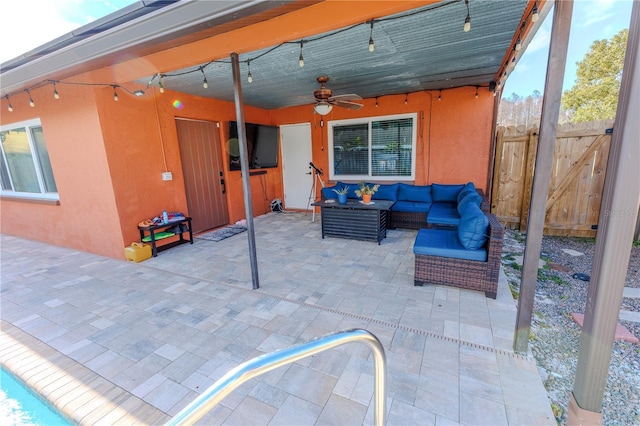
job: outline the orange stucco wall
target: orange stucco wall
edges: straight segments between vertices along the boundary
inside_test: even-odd
[[[114,247],[122,247],[121,234],[112,231],[119,229],[120,223],[116,210],[115,196],[101,132],[101,125],[96,109],[94,93],[90,87],[66,86],[63,91],[59,86],[60,100],[53,99],[51,86],[31,91],[36,107],[30,108],[23,96],[13,99],[14,112],[8,113],[6,102],[2,104],[3,111],[1,121],[2,125],[40,118],[60,198],[60,205],[50,205],[3,198],[1,204],[1,231],[4,233],[115,257]]]
[[[407,113],[417,113],[418,117],[415,184],[421,185],[435,183],[465,183],[472,180],[478,188],[484,189],[487,181],[490,150],[492,116],[494,97],[486,88],[479,88],[477,100],[475,86],[441,91],[441,100],[438,101],[439,91],[410,93],[405,104],[405,94],[380,97],[377,101],[373,98],[360,101],[364,106],[358,112],[336,107],[324,118],[314,113],[311,105],[288,108],[272,111],[273,121],[279,125],[306,122],[312,122],[312,148],[314,164],[325,170],[329,170],[328,163],[327,126],[321,127],[320,122],[321,118],[325,121],[364,117],[379,116]]]
[[[229,222],[234,222],[245,217],[241,172],[229,170],[225,142],[228,138],[228,121],[236,119],[233,103],[167,91],[163,94],[151,91],[139,99],[120,89],[118,102],[113,102],[113,88],[59,85],[61,100],[54,100],[49,86],[31,91],[37,106],[29,109],[23,94],[12,98],[14,113],[6,113],[6,100],[2,99],[0,122],[6,124],[37,117],[41,118],[60,197],[60,206],[54,206],[1,199],[1,231],[122,259],[124,246],[139,239],[136,223],[159,214],[164,209],[188,212],[175,121],[175,117],[219,122],[227,195]],[[380,97],[363,101],[364,107],[358,111],[335,108],[324,120],[387,115],[414,112],[419,115],[415,184],[473,182],[481,189],[486,185],[490,154],[491,128],[494,96],[482,87],[476,100],[474,87],[444,90],[440,101],[437,91],[410,93],[405,105],[405,94]],[[71,81],[110,82],[133,86],[130,81],[159,72],[166,72],[220,58],[228,58],[230,50],[242,53],[421,6],[433,0],[348,2],[329,0],[277,18],[142,58],[137,58],[67,79]],[[245,110],[245,122],[278,125],[311,122],[313,162],[328,171],[327,127],[320,127],[321,116],[314,114],[311,105],[268,111],[248,106]],[[269,211],[269,202],[275,197],[284,199],[281,166],[250,178],[254,216]],[[173,172],[173,181],[163,181],[160,174],[166,170]],[[176,98],[183,102],[180,111],[171,105]]]
[[[219,122],[230,223],[245,217],[240,171],[229,171],[225,142],[228,138],[228,120],[236,120],[233,103],[192,96],[167,90],[164,94],[153,92],[140,99],[120,91],[118,103],[113,101],[113,89],[65,88],[62,99],[55,101],[44,88],[34,91],[37,109],[22,108],[2,117],[3,124],[37,117],[41,118],[61,200],[59,207],[2,199],[2,232],[85,250],[118,258],[123,257],[123,247],[138,239],[137,222],[157,215],[163,210],[188,212],[175,121],[176,117]],[[245,121],[254,123],[278,125],[312,122],[312,161],[328,171],[327,127],[319,125],[321,121],[415,112],[418,116],[415,184],[474,182],[478,188],[485,188],[490,154],[491,126],[494,97],[484,88],[479,89],[479,97],[475,99],[475,87],[444,90],[439,101],[437,91],[411,93],[405,105],[405,95],[386,96],[375,99],[362,100],[364,107],[357,112],[335,107],[325,118],[313,113],[311,105],[268,111],[246,106]],[[275,197],[284,199],[280,161],[279,168],[266,169],[267,174],[250,177],[254,216],[269,212],[269,202]],[[162,181],[161,174],[165,169],[173,173],[173,181]],[[172,106],[174,99],[181,99],[183,108],[179,110]]]
[[[183,171],[175,122],[175,118],[180,118],[218,122],[227,194],[229,221],[234,222],[245,217],[241,176],[240,171],[229,171],[225,140],[228,140],[228,121],[236,119],[234,103],[193,96],[168,90],[162,94],[157,91],[151,91],[141,99],[128,95],[120,95],[120,102],[113,102],[112,89],[104,89],[97,101],[107,155],[113,181],[114,192],[118,194],[117,203],[124,243],[139,240],[137,225],[141,220],[159,215],[163,211],[180,211],[189,214],[185,192]],[[252,204],[254,215],[259,215],[269,211],[269,202],[278,194],[282,193],[281,168],[265,169],[266,174],[250,177],[252,192]],[[246,106],[245,121],[260,124],[272,124],[269,111]],[[160,174],[165,171],[171,171],[174,178],[170,181],[163,181]],[[178,110],[172,105],[175,99],[181,100],[182,108]]]

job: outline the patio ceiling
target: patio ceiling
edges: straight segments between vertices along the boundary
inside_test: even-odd
[[[502,68],[505,59],[513,50],[513,39],[519,37],[527,5],[531,6],[527,0],[469,0],[471,31],[462,31],[468,8],[463,0],[447,0],[394,15],[375,17],[372,32],[370,21],[324,33],[316,34],[240,55],[245,105],[274,109],[314,103],[313,91],[319,87],[316,78],[326,74],[330,79],[327,85],[335,95],[353,93],[368,98],[426,90],[470,86],[488,87]],[[80,73],[108,66],[125,60],[177,48],[184,44],[253,24],[319,3],[320,0],[301,2],[286,0],[277,1],[247,0],[235,2],[149,1],[137,3],[2,64],[2,96],[15,94],[50,80],[68,79]],[[213,57],[207,62],[181,69],[160,69],[166,89],[233,102],[233,86],[230,62],[228,57]],[[135,79],[142,85],[159,85],[158,74]],[[323,14],[317,21],[326,28],[334,17]],[[523,46],[532,38],[537,26],[523,36]],[[298,65],[301,40],[303,44],[304,68]],[[250,59],[253,83],[249,84],[246,79]],[[370,34],[375,42],[375,52],[368,50]],[[208,88],[203,88],[203,70],[208,81]]]
[[[499,1],[485,0],[470,0],[469,5],[472,26],[469,32],[462,31],[467,11],[463,0],[446,1],[395,15],[375,19],[372,34],[370,22],[287,42],[280,45],[240,55],[244,100],[245,104],[267,109],[273,109],[314,103],[313,91],[319,87],[316,78],[326,74],[330,79],[327,86],[332,89],[334,95],[352,93],[368,98],[433,89],[442,89],[464,86],[488,86],[499,71],[506,54],[512,47],[513,36],[518,33],[527,4],[526,0]],[[221,58],[209,63],[163,73],[162,83],[165,88],[194,95],[233,101],[233,84],[229,58]],[[158,75],[139,79],[139,83],[159,85]],[[249,60],[253,81],[250,85],[246,79],[248,71],[247,60]],[[374,53],[368,50],[370,33],[375,43]],[[302,40],[304,67],[298,66]],[[203,87],[203,71],[208,83],[208,89]]]

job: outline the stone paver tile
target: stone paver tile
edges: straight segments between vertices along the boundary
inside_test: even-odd
[[[330,396],[338,379],[327,374],[302,367],[296,364],[292,364],[276,385],[279,388],[308,401],[318,405],[324,405]]]
[[[195,392],[199,393],[203,392],[216,382],[208,377],[204,375],[197,372],[194,372],[182,382],[182,384]]]
[[[154,406],[165,412],[169,412],[170,409],[186,395],[189,393],[189,389],[186,387],[171,380],[165,380],[149,393],[145,395],[143,399]]]
[[[417,425],[432,426],[436,425],[436,415],[426,410],[421,409],[407,403],[393,399],[387,415],[387,425],[390,426],[398,425],[396,426]]]
[[[110,379],[116,376],[121,372],[135,363],[133,361],[110,350],[109,351],[102,353],[85,364],[87,367],[106,378]]]
[[[274,426],[279,425],[286,426],[298,424],[301,425],[311,425],[316,423],[322,411],[323,407],[304,400],[293,395],[289,395],[268,424]]]
[[[508,425],[505,407],[503,404],[476,395],[463,392],[460,397],[462,402],[460,406],[460,422],[463,424],[475,424],[482,423],[493,426]]]
[[[418,382],[418,376],[397,371],[393,369],[387,369],[387,396],[391,397],[399,402],[402,402],[413,405],[415,401]]]
[[[416,394],[415,406],[433,413],[442,415],[448,418],[457,420],[459,418],[460,406],[459,379],[457,375],[453,375],[436,370],[422,371],[420,377]]]
[[[226,426],[244,426],[252,424],[269,424],[277,410],[269,405],[259,401],[252,397],[246,397],[230,415],[226,419],[222,424]]]
[[[317,424],[332,424],[336,425],[357,424],[363,424],[367,411],[367,405],[363,405],[346,398],[333,394],[324,406],[324,408],[318,419]]]
[[[155,374],[146,380],[138,386],[131,391],[131,393],[141,398],[142,398],[151,392],[167,380],[169,380],[166,377],[160,374]]]
[[[478,369],[461,368],[460,376],[460,389],[461,393],[473,394],[500,403],[504,402],[501,383],[500,376]]]
[[[159,355],[172,361],[176,360],[177,358],[185,353],[185,350],[176,347],[168,343],[156,349],[154,353]]]
[[[492,333],[490,328],[483,327],[475,325],[460,323],[459,330],[460,328],[460,340],[477,344],[482,345],[488,347],[493,347],[493,338]]]
[[[518,408],[507,405],[506,410],[508,423],[511,425],[529,425],[552,426],[558,425],[554,416],[549,414],[551,410],[537,411],[535,406],[529,410],[521,408]]]

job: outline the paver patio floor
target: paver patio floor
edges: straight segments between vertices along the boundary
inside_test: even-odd
[[[487,299],[483,293],[440,286],[413,286],[413,230],[390,230],[381,244],[333,238],[321,239],[320,217],[296,213],[271,213],[255,219],[255,228],[260,288],[252,291],[246,232],[219,242],[201,240],[160,253],[157,257],[137,264],[3,235],[1,241],[1,308],[0,361],[80,424],[158,424],[166,421],[232,368],[253,357],[346,329],[363,328],[377,336],[384,346],[387,360],[387,424],[556,425],[534,358],[512,352],[516,307],[502,275],[497,300]],[[201,424],[341,424],[373,424],[373,358],[365,344],[344,345],[280,368],[242,385],[201,420]]]

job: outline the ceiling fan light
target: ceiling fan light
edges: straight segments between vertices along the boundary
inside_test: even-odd
[[[315,112],[323,116],[328,114],[332,110],[333,106],[330,104],[323,102],[324,103],[319,103],[314,106],[314,108]]]

